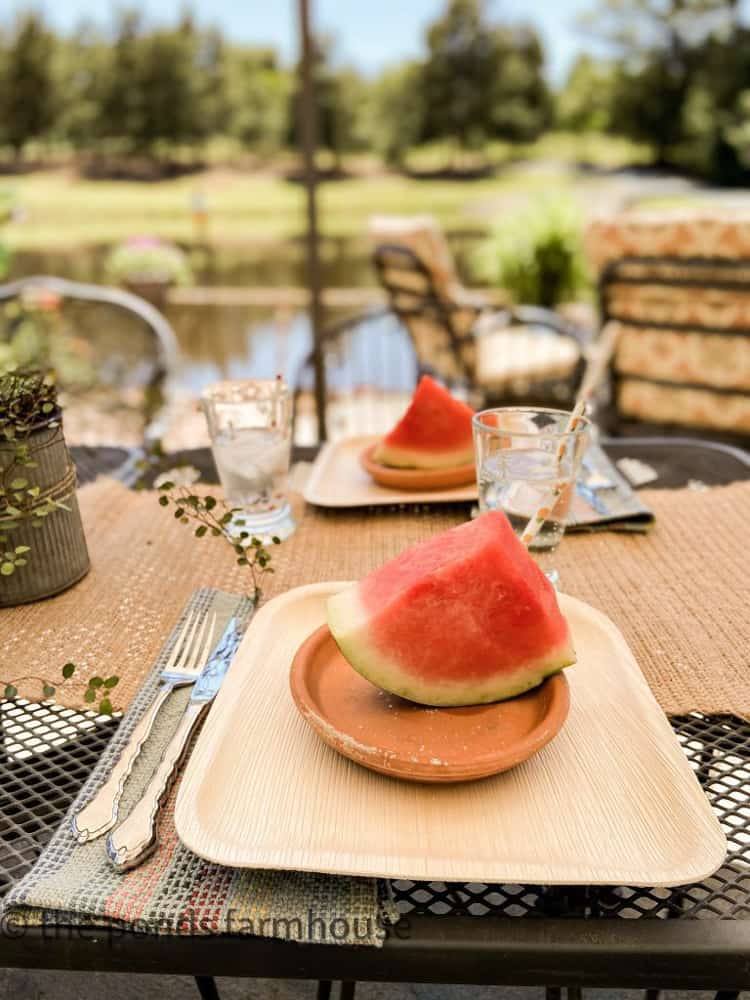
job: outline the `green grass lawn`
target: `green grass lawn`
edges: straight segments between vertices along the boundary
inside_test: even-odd
[[[205,197],[209,214],[209,232],[212,242],[227,243],[278,240],[301,234],[305,224],[304,193],[300,185],[269,174],[212,169],[203,174],[155,183],[83,180],[70,171],[41,171],[4,184],[22,210],[21,218],[5,227],[5,239],[15,248],[47,248],[109,243],[130,235],[148,233],[179,241],[191,241],[195,237],[190,201],[198,190]],[[354,236],[366,233],[367,218],[374,213],[433,213],[446,229],[483,228],[512,196],[553,188],[560,190],[570,187],[570,179],[563,171],[529,175],[514,167],[496,177],[479,180],[418,180],[387,174],[324,182],[320,187],[320,210],[322,230],[332,236]]]
[[[4,238],[14,249],[48,249],[110,243],[128,236],[146,233],[184,242],[195,239],[190,200],[200,191],[208,206],[210,240],[220,245],[289,238],[301,234],[305,225],[304,193],[300,184],[288,181],[272,170],[213,167],[203,172],[173,180],[159,182],[84,180],[72,169],[49,169],[0,180],[0,195],[8,194],[22,210],[21,218],[5,226]],[[580,141],[552,134],[524,152],[528,160],[512,158],[490,146],[486,156],[500,165],[494,176],[480,179],[416,179],[370,167],[359,176],[323,183],[319,189],[322,232],[334,236],[364,236],[368,217],[374,213],[432,213],[447,230],[481,229],[490,225],[518,201],[539,192],[572,192],[580,182],[596,183],[576,166],[577,159],[609,164],[613,157],[627,163],[639,150],[602,137]],[[423,151],[422,167],[438,162],[436,149]]]

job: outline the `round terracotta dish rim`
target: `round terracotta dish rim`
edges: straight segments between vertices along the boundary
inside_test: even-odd
[[[563,672],[547,677],[539,686],[519,697],[547,699],[547,710],[533,727],[516,743],[491,753],[484,753],[465,763],[432,764],[401,757],[385,747],[377,747],[377,756],[373,756],[373,747],[360,743],[357,737],[339,728],[321,713],[308,683],[318,655],[326,642],[336,644],[326,624],[314,630],[296,651],[290,670],[290,689],[295,704],[302,717],[325,743],[341,754],[366,768],[391,777],[414,782],[450,784],[480,779],[501,773],[527,760],[550,742],[559,732],[567,719],[570,703],[569,685]],[[504,702],[496,702],[474,708],[491,710]]]
[[[384,465],[373,460],[372,455],[377,445],[373,443],[360,454],[360,464],[378,485],[394,489],[419,491],[443,489],[468,485],[476,481],[476,470],[473,462],[461,466],[433,469],[401,469]]]

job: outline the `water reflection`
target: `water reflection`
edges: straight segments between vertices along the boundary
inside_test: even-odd
[[[250,242],[242,246],[198,245],[180,244],[190,259],[195,284],[201,286],[228,286],[250,288],[306,287],[306,278],[304,242],[301,238],[282,241]],[[105,261],[111,247],[109,243],[74,248],[73,254],[69,248],[51,249],[28,249],[15,251],[11,260],[10,280],[35,274],[48,274],[79,281],[106,284]],[[342,288],[371,287],[377,283],[371,261],[372,245],[362,237],[329,237],[321,237],[320,247],[322,280],[325,286]],[[471,254],[482,231],[469,230],[446,234],[460,273],[466,280],[471,274]]]
[[[312,385],[311,371],[304,368],[312,348],[311,326],[307,314],[302,312],[209,306],[171,306],[167,314],[176,331],[183,359],[179,383],[184,390],[196,396],[206,384],[221,378],[271,377],[280,373],[291,385],[309,389]],[[330,392],[346,392],[365,386],[389,390],[406,390],[413,386],[416,375],[414,355],[405,332],[392,315],[364,314],[350,331],[332,341],[326,351],[326,367]],[[344,314],[330,311],[326,320],[334,325],[344,319]]]
[[[298,413],[311,407],[313,380],[309,360],[313,342],[308,314],[290,307],[264,308],[223,302],[219,304],[170,303],[164,310],[176,333],[182,360],[174,385],[183,409],[177,414],[183,429],[175,448],[197,443],[204,422],[191,403],[206,385],[223,378],[274,377],[277,373],[306,394]],[[392,421],[391,407],[400,408],[416,382],[416,362],[407,335],[393,316],[369,311],[348,332],[328,342],[325,354],[331,421],[342,434],[381,431]],[[263,248],[213,249],[205,259],[197,259],[196,284],[253,287],[304,286],[303,248],[292,242]],[[75,251],[20,252],[14,257],[12,278],[35,274],[51,274],[85,282],[102,283],[106,246]],[[324,274],[327,285],[353,287],[374,283],[368,248],[361,241],[329,240],[324,241]],[[119,419],[100,426],[99,419],[90,419],[74,433],[72,413],[68,422],[71,438],[91,443],[138,443],[138,431],[127,431]],[[119,322],[100,323],[85,335],[100,339],[102,332],[131,347],[131,334],[120,331]],[[328,309],[325,324],[338,325],[352,312]],[[347,401],[356,401],[361,421]]]

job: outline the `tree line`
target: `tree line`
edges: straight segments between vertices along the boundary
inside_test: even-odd
[[[658,164],[674,166],[721,183],[747,183],[750,178],[750,27],[743,17],[742,0],[600,0],[599,7],[586,18],[581,29],[605,41],[613,56],[605,60],[583,55],[576,62],[557,101],[557,121],[564,128],[622,135],[650,145]]]
[[[173,27],[150,27],[135,9],[121,12],[110,37],[85,24],[71,36],[57,35],[38,12],[24,12],[0,39],[0,142],[19,156],[31,140],[69,143],[75,150],[152,154],[172,144],[199,149],[214,136],[225,136],[264,154],[291,146],[297,141],[297,68],[282,65],[275,51],[229,42],[218,29],[199,27],[188,12]],[[335,66],[332,40],[318,38],[316,61],[320,143],[338,155],[357,150],[372,150],[397,163],[410,146],[435,138],[452,138],[462,147],[479,147],[490,138],[533,139],[551,122],[551,101],[543,76],[543,49],[534,31],[488,24],[478,0],[452,0],[447,10],[428,30],[428,56],[422,63],[410,62],[369,81],[350,68]]]
[[[558,94],[545,83],[545,52],[535,29],[490,19],[483,0],[448,0],[444,9],[426,30],[424,57],[389,68],[373,80],[337,63],[332,39],[317,39],[316,75],[320,141],[338,157],[359,150],[373,151],[398,166],[412,147],[438,139],[462,150],[481,150],[493,139],[525,144],[551,127],[628,136],[652,147],[655,160],[726,182],[745,181],[750,163],[750,29],[742,23],[739,0],[602,0],[580,29],[608,43],[608,59],[581,55]],[[229,42],[218,29],[199,26],[188,12],[170,27],[149,25],[135,9],[122,11],[109,34],[87,23],[71,34],[56,33],[39,12],[25,11],[0,34],[0,144],[19,158],[31,142],[63,143],[77,152],[159,156],[181,146],[199,153],[214,137],[226,137],[259,154],[270,154],[297,144],[298,77],[295,66],[285,66],[273,50]]]

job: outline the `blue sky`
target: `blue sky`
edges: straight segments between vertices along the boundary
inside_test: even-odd
[[[339,59],[356,65],[366,72],[374,72],[386,65],[420,52],[425,26],[444,6],[443,0],[311,0],[317,27],[337,37]],[[288,60],[294,57],[296,46],[296,0],[193,0],[191,7],[199,21],[218,23],[229,36],[239,40],[274,44]],[[596,5],[596,0],[489,0],[490,11],[497,16],[512,21],[531,21],[541,33],[546,47],[550,75],[554,82],[561,82],[576,53],[591,43],[576,28],[576,18]],[[63,29],[70,29],[84,16],[106,25],[117,5],[96,0],[41,0],[33,5],[45,11],[50,20]],[[184,0],[141,0],[137,5],[154,21],[173,21],[184,6]],[[0,20],[6,22],[21,5],[15,0],[0,0]]]

